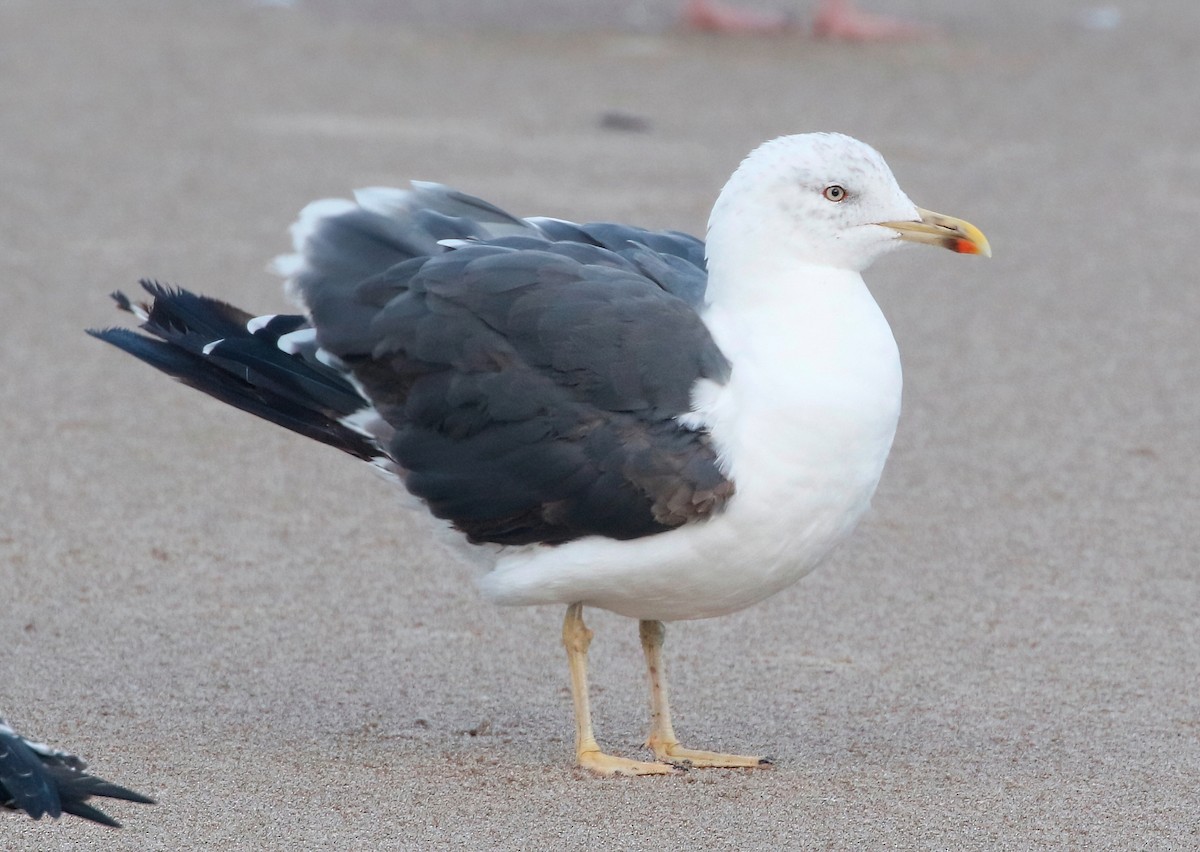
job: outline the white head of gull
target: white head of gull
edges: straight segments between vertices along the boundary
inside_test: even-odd
[[[486,202],[433,183],[358,192],[354,201],[320,201],[306,207],[293,229],[295,252],[276,262],[305,315],[255,317],[223,303],[147,283],[154,304],[139,306],[117,293],[118,305],[138,315],[152,338],[117,329],[93,333],[212,396],[376,464],[403,485],[420,511],[452,529],[493,564],[479,585],[497,604],[567,604],[563,629],[575,706],[577,763],[601,775],[664,774],[685,766],[753,767],[766,759],[684,748],[672,728],[662,659],[663,621],[719,616],[763,600],[809,573],[853,528],[870,504],[892,442],[900,409],[901,369],[894,338],[860,274],[880,256],[908,241],[988,256],[988,241],[973,225],[914,206],[875,149],[841,134],[820,133],[778,138],[755,150],[733,174],[713,207],[706,244],[680,233],[512,216]],[[605,755],[593,737],[587,687],[585,605],[637,618],[650,678],[652,762]]]

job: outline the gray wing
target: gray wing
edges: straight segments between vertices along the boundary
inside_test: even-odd
[[[300,224],[290,287],[306,304],[321,347],[345,367],[388,425],[385,449],[400,467],[407,488],[473,540],[508,544],[559,543],[591,534],[626,539],[662,532],[711,515],[732,495],[733,485],[722,474],[708,433],[680,425],[697,380],[726,381],[730,367],[696,312],[704,290],[703,243],[688,236],[612,226],[515,219],[490,205],[444,188],[419,184],[413,192],[392,194]]]

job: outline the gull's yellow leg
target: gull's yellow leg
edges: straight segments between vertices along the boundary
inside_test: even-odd
[[[763,757],[728,754],[684,748],[680,745],[673,729],[670,713],[662,650],[665,634],[665,627],[661,621],[642,620],[639,626],[640,637],[645,654],[650,683],[651,701],[651,731],[646,743],[660,761],[691,767],[718,767],[723,768],[767,766],[771,764],[771,759]]]
[[[601,751],[594,737],[591,720],[586,670],[587,666],[587,653],[593,633],[585,625],[582,616],[582,604],[577,603],[569,606],[563,624],[563,640],[567,653],[571,677],[571,685],[575,712],[577,761],[579,766],[601,775],[630,775],[675,774],[679,769],[665,763],[644,762],[621,758],[606,754]]]

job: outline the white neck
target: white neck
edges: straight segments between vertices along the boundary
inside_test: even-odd
[[[727,288],[720,263],[710,273],[711,303],[703,317],[715,340],[732,364],[731,378],[725,386],[705,385],[696,389],[696,411],[709,426],[728,474],[733,477],[741,503],[796,504],[815,494],[840,505],[870,498],[889,450],[899,413],[901,382],[899,356],[889,327],[858,273],[790,261],[786,270],[759,261],[738,271],[737,289]]]

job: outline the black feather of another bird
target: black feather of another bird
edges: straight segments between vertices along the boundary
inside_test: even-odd
[[[119,822],[86,801],[94,797],[110,798],[145,804],[155,804],[154,800],[134,791],[88,773],[86,764],[76,756],[23,738],[0,719],[0,807],[23,811],[36,820],[46,815],[56,819],[65,813],[119,829]]]

